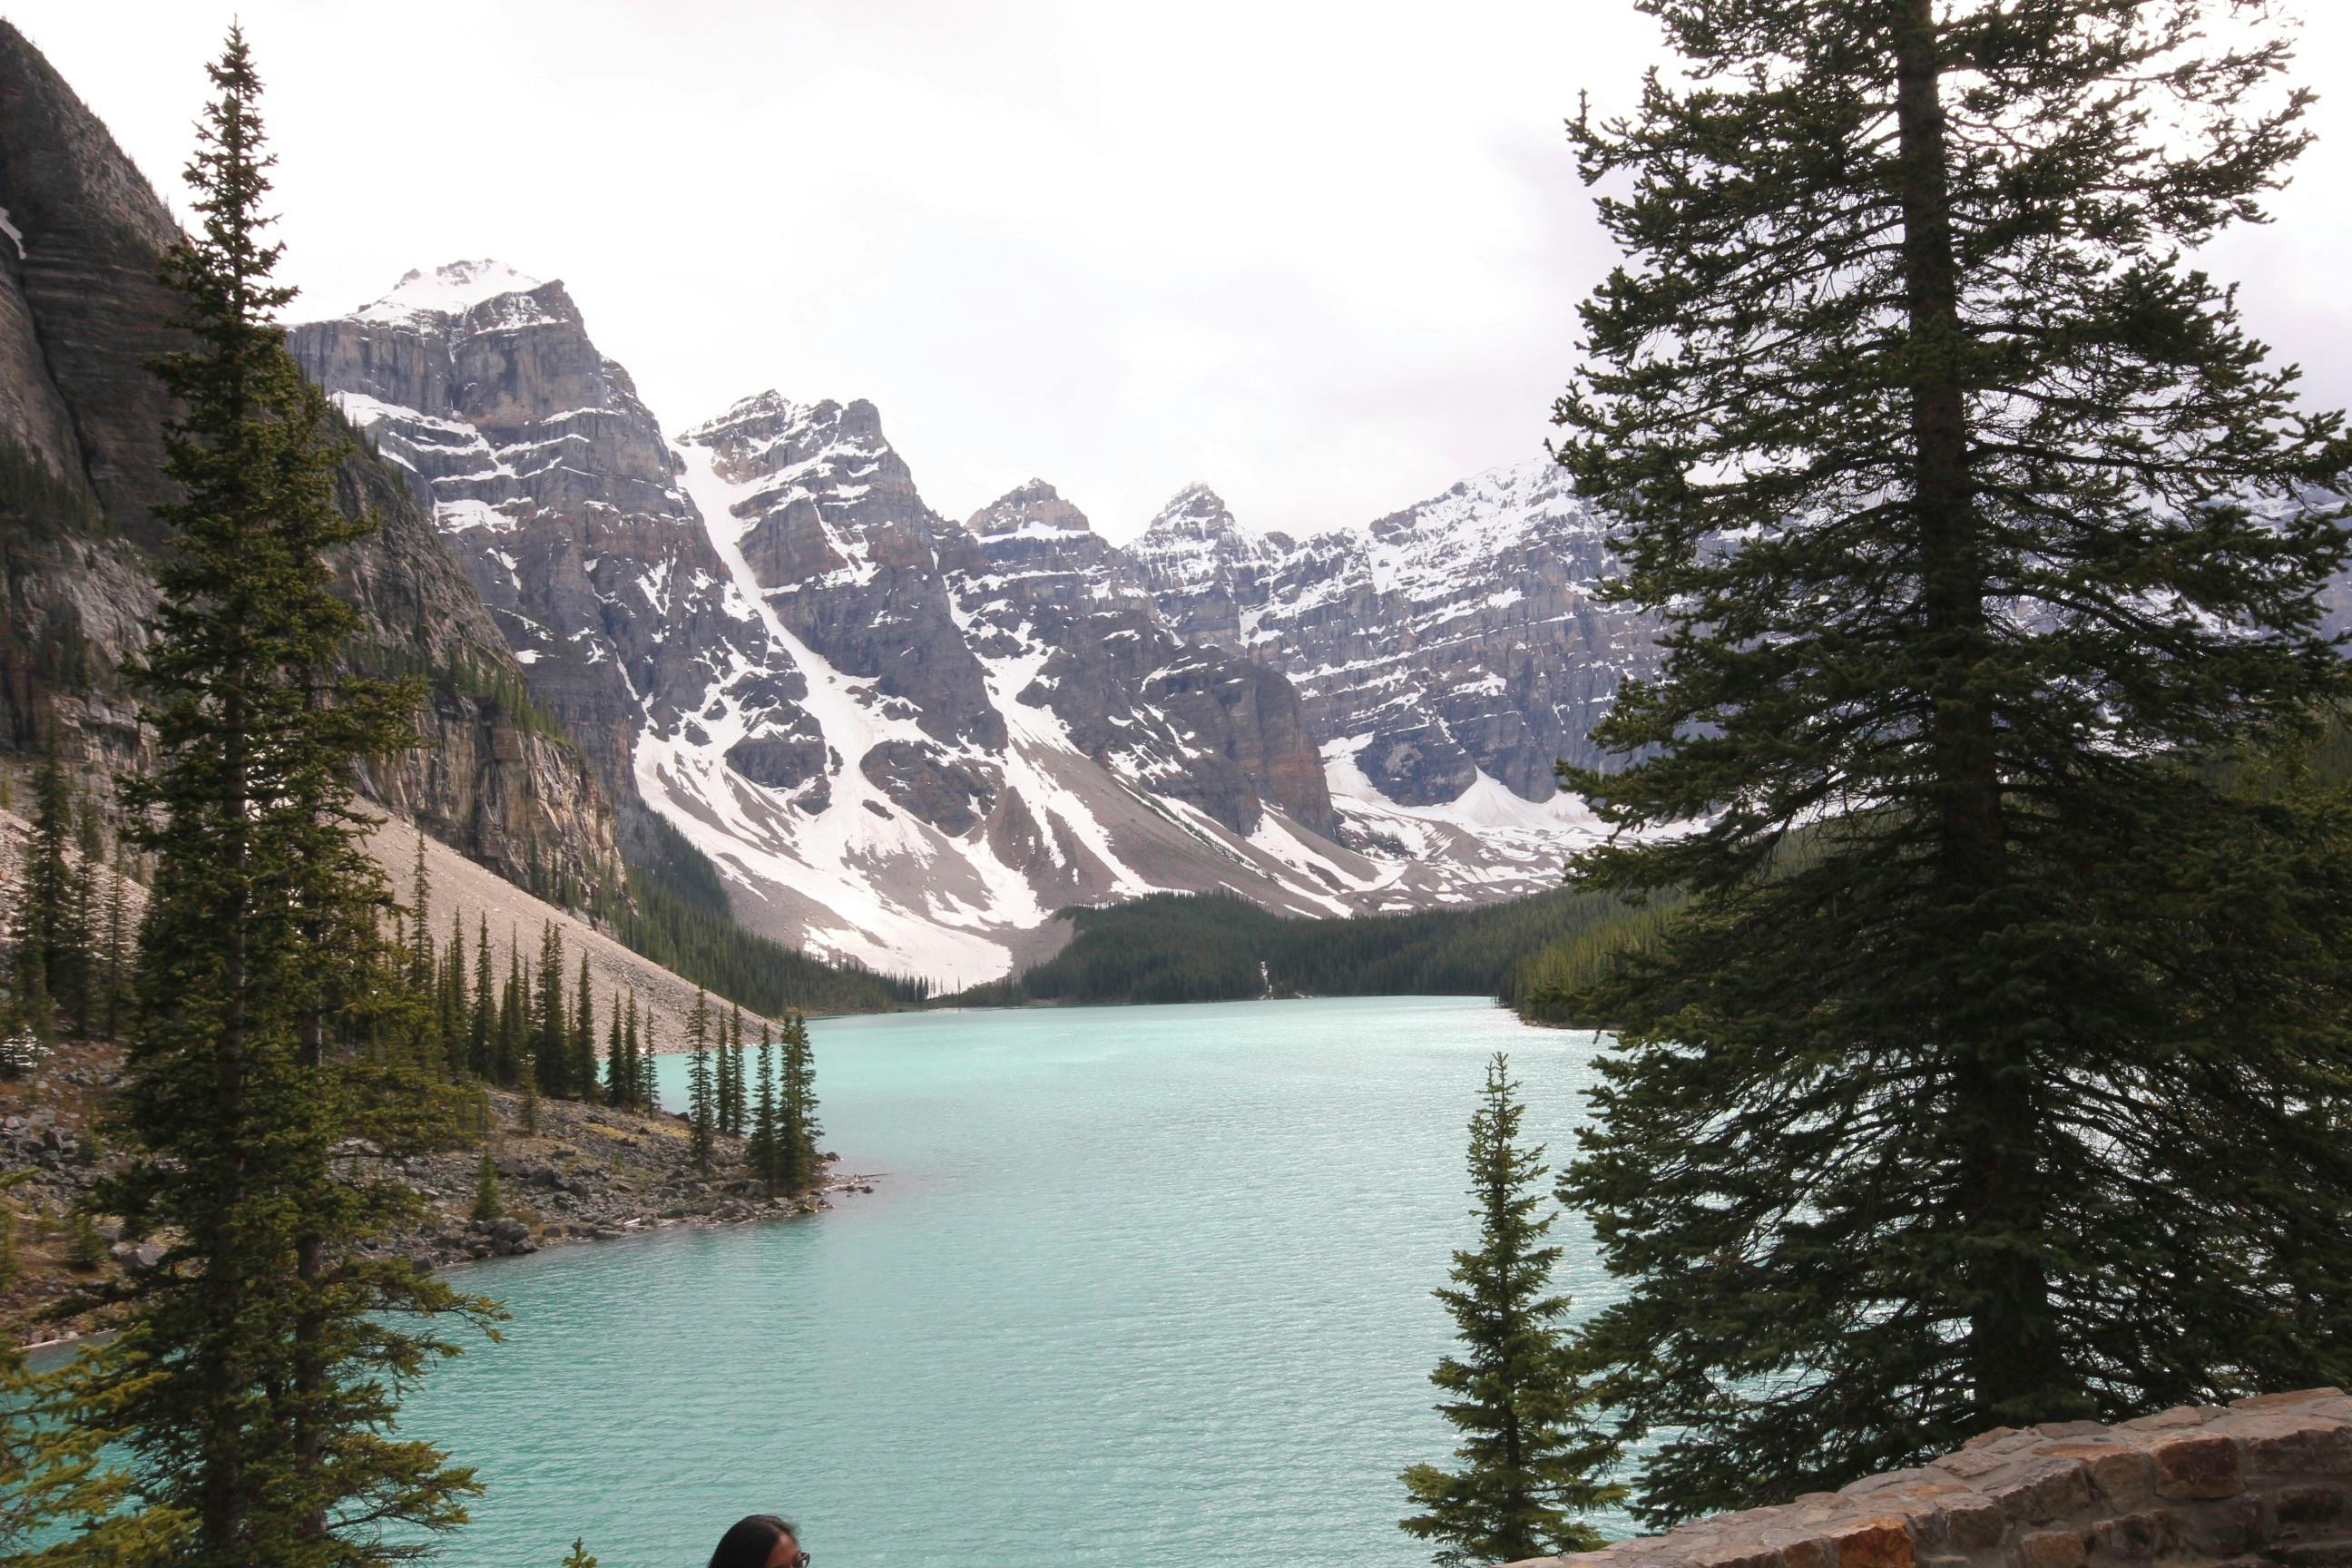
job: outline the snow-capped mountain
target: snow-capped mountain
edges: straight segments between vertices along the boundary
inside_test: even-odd
[[[1598,584],[1614,570],[1603,521],[1574,495],[1564,471],[1542,459],[1468,479],[1442,495],[1362,526],[1319,532],[1302,540],[1245,531],[1214,494],[1197,485],[1179,494],[1148,528],[1132,552],[1168,623],[1187,637],[1234,648],[1284,672],[1299,690],[1313,731],[1333,763],[1335,794],[1344,796],[1339,758],[1358,771],[1378,801],[1424,808],[1452,807],[1482,792],[1486,780],[1548,812],[1562,809],[1552,786],[1555,760],[1593,758],[1586,737],[1625,677],[1648,669],[1654,657],[1652,623],[1638,612],[1599,601]]]
[[[1244,652],[1243,616],[1263,609],[1272,595],[1276,572],[1297,546],[1286,534],[1250,532],[1238,524],[1222,499],[1204,484],[1193,483],[1174,496],[1129,549],[1156,604],[1171,625],[1193,640]]]
[[[708,689],[740,654],[755,662],[764,651],[720,605],[725,578],[699,517],[677,484],[677,461],[623,367],[599,354],[562,282],[539,282],[495,261],[463,261],[404,278],[392,292],[346,317],[292,328],[288,343],[300,365],[432,508],[446,539],[529,671],[532,695],[580,744],[619,800],[629,801],[635,736],[647,721],[668,728],[703,704]]]
[[[539,697],[583,742],[620,798],[659,812],[720,865],[745,921],[824,954],[960,984],[997,975],[1055,941],[1047,929],[1059,908],[1160,890],[1231,889],[1285,913],[1328,914],[1489,898],[1549,884],[1584,822],[1575,813],[1475,789],[1444,799],[1392,799],[1321,726],[1279,665],[1234,637],[1190,636],[1161,595],[1175,563],[1112,547],[1049,484],[1033,480],[960,523],[931,511],[868,402],[801,404],[764,392],[667,441],[623,369],[596,352],[567,292],[491,261],[411,274],[384,299],[289,334],[298,360],[433,508],[446,539],[498,616]],[[1288,542],[1243,534],[1205,489],[1189,502],[1201,515],[1160,531],[1257,594],[1254,569],[1289,563]]]

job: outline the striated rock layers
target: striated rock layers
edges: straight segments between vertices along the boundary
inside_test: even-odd
[[[163,203],[100,124],[19,32],[0,25],[0,744],[25,749],[55,719],[81,766],[101,776],[146,761],[120,663],[142,647],[155,598],[150,553],[163,538],[152,509],[165,494],[160,429],[166,405],[145,363],[174,342],[175,302],[155,278],[160,256],[178,234]],[[377,511],[381,531],[338,553],[338,584],[362,613],[360,662],[369,669],[427,674],[431,695],[418,717],[423,746],[373,769],[362,782],[374,798],[421,816],[440,837],[516,879],[589,887],[615,879],[620,870],[610,811],[572,746],[529,710],[520,665],[442,544],[427,513],[373,460],[355,454],[341,477],[343,505]]]
[[[1164,624],[1132,563],[1092,531],[1087,517],[1043,480],[1033,479],[966,520],[971,545],[955,561],[952,583],[958,611],[975,646],[993,659],[1043,657],[1030,683],[1014,700],[1055,713],[1077,748],[1122,776],[1142,781],[1161,796],[1184,802],[1244,835],[1257,827],[1262,804],[1316,831],[1328,833],[1336,821],[1321,766],[1297,694],[1279,675],[1214,647],[1189,645]]]
[[[404,278],[394,290],[349,317],[296,326],[289,348],[424,503],[529,676],[532,695],[585,750],[609,791],[633,799],[632,747],[642,724],[675,725],[749,648],[719,600],[723,575],[694,510],[676,487],[677,461],[623,368],[598,353],[562,284],[528,279],[496,262],[461,262]]]
[[[1599,601],[1598,585],[1615,572],[1603,521],[1573,495],[1565,472],[1541,459],[1466,479],[1443,495],[1364,525],[1293,539],[1246,532],[1213,492],[1196,485],[1174,497],[1133,548],[1133,555],[1167,621],[1185,637],[1240,651],[1285,673],[1299,690],[1311,727],[1328,755],[1344,756],[1386,799],[1411,807],[1457,802],[1486,775],[1528,802],[1550,798],[1557,759],[1596,760],[1587,738],[1625,677],[1645,671],[1655,658],[1652,622],[1637,611]]]

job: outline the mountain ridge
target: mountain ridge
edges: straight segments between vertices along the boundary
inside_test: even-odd
[[[487,258],[413,271],[379,300],[289,331],[296,357],[402,470],[526,665],[532,687],[588,746],[615,799],[656,812],[721,868],[740,912],[757,928],[821,953],[957,984],[994,978],[1037,952],[1056,910],[1162,891],[1236,890],[1278,913],[1341,913],[1487,900],[1544,887],[1590,820],[1572,811],[1454,811],[1480,784],[1475,766],[1454,790],[1395,791],[1395,765],[1360,765],[1381,731],[1339,732],[1317,712],[1360,713],[1299,682],[1312,658],[1264,637],[1277,578],[1307,547],[1280,535],[1247,535],[1206,484],[1188,486],[1147,531],[1160,552],[1112,544],[1045,479],[1030,479],[959,521],[931,510],[870,400],[797,402],[772,387],[666,437],[622,366],[601,354],[564,287]],[[1169,582],[1201,575],[1224,637]],[[1195,570],[1203,545],[1240,571]]]

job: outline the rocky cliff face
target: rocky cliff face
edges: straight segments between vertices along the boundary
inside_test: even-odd
[[[1244,619],[1263,608],[1273,593],[1275,574],[1296,547],[1290,536],[1277,532],[1257,533],[1244,530],[1221,498],[1204,484],[1194,483],[1173,496],[1129,551],[1155,603],[1171,626],[1195,641],[1236,651],[1245,651]]]
[[[0,744],[31,746],[48,720],[61,721],[77,759],[93,774],[107,775],[150,761],[119,666],[143,646],[155,599],[149,552],[163,538],[151,509],[165,493],[160,432],[166,403],[143,363],[173,343],[174,300],[156,279],[158,261],[177,233],[163,204],[95,118],[16,30],[0,26]],[[375,510],[381,531],[338,553],[337,582],[363,616],[358,659],[369,668],[427,673],[432,692],[418,719],[423,746],[372,771],[362,783],[378,801],[417,816],[440,836],[516,879],[593,886],[620,873],[610,811],[572,747],[519,702],[523,671],[418,505],[373,460],[358,454],[343,467],[340,497],[347,509]]]
[[[409,482],[519,659],[529,667],[531,694],[589,754],[607,789],[625,801],[634,797],[633,744],[642,723],[674,724],[743,650],[714,590],[721,576],[698,518],[676,487],[676,460],[624,370],[598,353],[562,284],[528,279],[496,262],[457,262],[428,275],[412,271],[391,293],[345,318],[297,326],[288,339],[297,360]]]
[[[1549,801],[1557,759],[1594,760],[1587,737],[1626,676],[1647,669],[1655,657],[1652,624],[1640,613],[1598,600],[1598,584],[1614,571],[1603,522],[1572,494],[1566,474],[1544,460],[1466,479],[1443,495],[1368,524],[1294,540],[1246,533],[1212,493],[1196,486],[1176,497],[1135,546],[1134,556],[1168,622],[1185,636],[1239,649],[1290,677],[1326,757],[1359,772],[1383,800],[1415,808],[1454,804],[1488,779],[1528,803]]]
[[[1030,683],[1014,700],[1052,711],[1087,756],[1165,797],[1185,801],[1233,830],[1247,835],[1257,826],[1262,803],[1281,810],[1293,821],[1327,835],[1337,825],[1320,763],[1296,691],[1275,673],[1213,646],[1189,646],[1164,624],[1134,563],[1093,532],[1087,518],[1042,480],[1032,480],[967,520],[971,543],[952,579],[960,616],[976,647],[993,659],[1043,657]]]
[[[163,494],[161,424],[165,405],[160,385],[143,367],[178,309],[156,275],[156,260],[177,237],[176,227],[149,183],[120,151],[104,127],[16,27],[0,21],[0,208],[10,216],[0,238],[0,429],[92,494],[110,528],[137,543],[152,544],[160,535],[149,510]]]
[[[939,747],[1002,748],[1006,737],[1005,722],[989,699],[985,672],[953,616],[946,572],[969,549],[969,538],[922,503],[907,464],[884,437],[877,411],[866,401],[796,405],[772,391],[740,402],[721,416],[688,431],[681,440],[710,452],[714,474],[734,488],[731,523],[740,528],[739,545],[766,603],[793,634],[844,676],[870,683],[884,710],[908,716]]]

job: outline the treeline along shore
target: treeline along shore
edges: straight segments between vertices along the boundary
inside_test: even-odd
[[[1531,896],[1479,906],[1343,918],[1283,917],[1231,894],[1159,894],[1115,905],[1064,910],[1071,938],[1059,952],[1020,973],[939,999],[941,1005],[984,1006],[1195,1003],[1319,995],[1469,994],[1493,996],[1530,1023],[1566,1025],[1582,1022],[1569,997],[1611,957],[1650,940],[1677,899],[1670,892],[1640,901],[1564,887]]]

